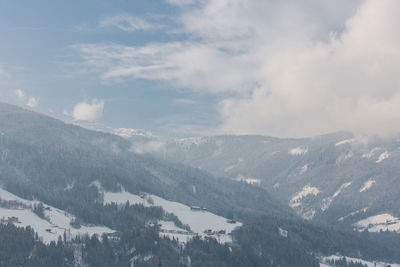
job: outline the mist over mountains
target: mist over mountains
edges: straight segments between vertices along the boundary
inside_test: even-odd
[[[396,197],[391,198],[389,192],[396,192],[396,179],[391,180],[387,165],[395,167],[397,142],[377,140],[369,145],[359,144],[347,132],[306,139],[283,139],[259,136],[220,136],[178,139],[160,138],[142,130],[114,129],[93,124],[84,124],[96,131],[86,129],[8,104],[0,104],[0,183],[0,211],[4,225],[1,229],[5,243],[10,243],[9,235],[12,231],[21,238],[31,239],[31,247],[24,250],[27,256],[15,257],[10,251],[7,262],[12,266],[17,262],[33,265],[43,261],[58,266],[52,247],[57,245],[60,254],[64,255],[64,266],[73,266],[73,261],[88,266],[127,266],[132,262],[139,266],[151,266],[161,261],[165,266],[173,266],[189,259],[192,266],[316,266],[331,259],[327,256],[338,253],[349,257],[390,262],[400,261],[397,248],[400,243],[400,236],[392,232],[373,233],[386,228],[397,231]],[[386,215],[374,219],[380,223],[375,225],[361,220],[380,214]],[[23,231],[15,227],[30,226]],[[377,199],[387,204],[376,204]],[[361,206],[362,212],[353,212]],[[103,253],[101,262],[97,253]]]
[[[382,214],[390,215],[396,217],[400,216],[398,193],[399,189],[399,176],[400,136],[384,137],[355,136],[348,131],[301,139],[258,136],[240,136],[228,135],[175,139],[160,138],[149,133],[139,132],[132,129],[110,130],[132,142],[131,150],[141,154],[149,154],[173,162],[183,163],[209,172],[217,177],[239,181],[263,188],[285,205],[289,206],[298,214],[308,220],[321,220],[336,224],[354,224],[363,219]],[[386,230],[386,225],[381,225],[377,229]],[[399,224],[395,227],[390,229],[400,230]]]

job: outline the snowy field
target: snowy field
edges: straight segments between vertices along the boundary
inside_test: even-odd
[[[347,182],[347,183],[342,184],[338,190],[331,196],[323,199],[322,202],[321,209],[322,211],[326,211],[330,206],[333,201],[342,191],[343,190],[351,185],[351,182]]]
[[[385,213],[386,214],[381,214],[369,217],[365,219],[361,220],[354,224],[357,230],[362,231],[366,229],[371,232],[379,232],[380,230],[384,231],[388,230],[389,231],[394,231],[398,233],[400,233],[400,219],[389,214]]]
[[[301,200],[309,195],[313,195],[315,196],[319,194],[320,192],[321,191],[317,188],[309,185],[306,185],[303,189],[292,197],[289,203],[289,206],[293,208],[300,206],[301,206]]]
[[[4,219],[6,223],[9,217],[14,217],[14,225],[22,227],[31,226],[38,234],[44,243],[49,243],[52,241],[57,241],[59,236],[63,236],[65,231],[69,232],[71,236],[82,235],[86,234],[91,235],[96,234],[101,235],[104,233],[116,232],[104,226],[85,226],[83,225],[78,229],[73,228],[69,223],[76,217],[66,212],[43,203],[45,218],[41,218],[32,211],[33,205],[41,203],[38,201],[31,201],[23,199],[5,190],[0,188],[0,199],[4,202],[18,203],[13,205],[13,208],[0,207],[0,218]]]
[[[294,156],[298,156],[306,154],[308,152],[308,148],[306,147],[300,147],[302,146],[298,147],[292,149],[288,151],[288,154]]]
[[[147,194],[141,197],[123,190],[120,192],[108,192],[103,190],[98,183],[95,183],[96,187],[103,191],[104,199],[104,203],[111,203],[124,204],[128,201],[132,204],[142,204],[145,206],[161,206],[166,212],[175,214],[183,224],[188,224],[192,232],[191,234],[184,234],[184,236],[180,233],[175,233],[178,231],[185,231],[184,229],[178,228],[170,222],[162,224],[161,230],[162,229],[166,231],[171,230],[177,231],[174,233],[168,233],[168,236],[173,237],[186,241],[188,236],[191,238],[194,234],[203,237],[209,236],[214,238],[221,243],[232,242],[231,236],[229,234],[236,228],[242,225],[240,222],[228,223],[228,219],[214,214],[208,211],[201,210],[193,210],[188,206],[180,203],[167,200],[155,195]],[[220,231],[225,231],[225,234],[216,234]],[[208,235],[204,232],[208,230]]]
[[[357,258],[345,257],[347,261],[360,262],[363,264],[368,266],[369,267],[384,267],[389,265],[392,267],[400,267],[400,264],[396,264],[383,262],[375,261],[367,261]],[[327,263],[328,260],[339,260],[343,258],[343,256],[331,255],[333,256],[323,257],[321,259],[320,267],[325,267],[332,266]]]

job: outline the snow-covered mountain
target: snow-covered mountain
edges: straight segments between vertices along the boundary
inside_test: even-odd
[[[397,196],[400,192],[400,135],[387,138],[357,136],[344,132],[302,139],[269,137],[263,136],[211,136],[175,139],[161,138],[145,131],[132,129],[114,129],[108,128],[108,132],[116,134],[130,140],[132,151],[141,154],[150,154],[170,161],[182,163],[207,171],[216,176],[244,182],[265,188],[268,192],[288,205],[305,219],[325,220],[341,224],[351,224],[359,230],[358,222],[371,217],[387,214],[396,218],[400,218],[400,200]],[[392,229],[400,232],[400,227],[385,227],[381,224],[381,229]],[[371,226],[370,230],[376,229]]]
[[[400,141],[398,137],[388,139],[372,138],[367,139],[355,137],[347,133],[338,133],[313,138],[297,139],[282,139],[259,136],[225,136],[205,137],[193,139],[183,139],[167,144],[163,156],[167,155],[169,159],[183,162],[208,171],[217,176],[243,180],[261,186],[286,203],[306,219],[326,219],[330,221],[344,222],[345,221],[354,223],[362,219],[386,213],[396,217],[400,217],[400,200],[398,196],[400,191]]]
[[[209,172],[219,177],[242,181],[262,187],[306,219],[325,220],[338,223],[355,224],[361,220],[382,214],[388,214],[395,217],[400,217],[400,199],[397,197],[400,191],[400,137],[385,138],[357,137],[349,133],[342,132],[310,138],[296,139],[267,137],[263,136],[212,136],[166,140],[150,137],[140,139],[130,136],[133,151],[141,153],[149,153],[170,161],[184,163]]]
[[[400,236],[390,233],[365,235],[349,229],[319,223],[317,219],[338,218],[333,222],[344,223],[354,219],[354,228],[361,231],[367,227],[376,232],[390,224],[391,229],[398,226],[398,216],[393,210],[393,203],[388,202],[373,212],[371,206],[354,209],[338,205],[357,182],[349,179],[351,173],[370,172],[367,166],[385,166],[397,157],[396,151],[378,139],[374,145],[358,144],[345,134],[341,136],[332,135],[311,139],[282,139],[258,136],[222,136],[180,139],[164,139],[135,130],[120,130],[124,138],[116,136],[114,130],[89,130],[10,105],[0,104],[0,216],[5,218],[0,230],[7,233],[17,232],[9,223],[19,226],[31,225],[44,242],[57,240],[57,245],[64,241],[67,249],[79,252],[77,257],[93,263],[105,251],[114,251],[104,258],[127,266],[130,261],[144,263],[151,259],[167,261],[170,266],[176,266],[181,258],[191,258],[196,266],[264,266],[266,262],[276,262],[270,266],[319,266],[316,256],[337,254],[375,260],[400,261],[397,248],[400,243]],[[367,195],[381,184],[379,175],[362,177],[355,188],[356,194]],[[92,238],[59,241],[56,237],[65,231],[74,236],[89,234]],[[315,218],[311,223],[297,216],[293,210],[302,215],[309,211],[309,218]],[[111,243],[96,240],[103,233],[110,236]],[[342,170],[346,177],[334,176]],[[216,177],[203,170],[208,170],[221,177]],[[285,203],[281,205],[270,193]],[[345,165],[356,158],[356,164]],[[181,163],[186,163],[203,169],[194,168]],[[97,251],[88,258],[89,251]],[[29,229],[25,233],[33,238]],[[56,244],[50,243],[49,250]],[[394,168],[392,174],[399,173]]]
[[[141,154],[148,154],[174,162],[186,164],[209,172],[216,176],[244,182],[265,188],[268,192],[289,206],[305,219],[326,220],[331,222],[352,224],[356,229],[359,221],[383,214],[388,214],[396,218],[400,218],[400,201],[397,197],[400,191],[400,136],[386,138],[357,136],[344,132],[302,139],[269,137],[263,136],[211,136],[175,139],[156,136],[143,130],[119,128],[115,129],[94,123],[78,122],[82,127],[115,134],[128,139],[131,143],[131,151]],[[380,224],[382,229],[392,229],[400,232],[400,227],[394,229],[393,225],[385,228]]]

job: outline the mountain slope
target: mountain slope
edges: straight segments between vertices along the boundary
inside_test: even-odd
[[[337,133],[312,138],[296,139],[284,139],[260,136],[216,136],[170,140],[165,142],[156,150],[149,150],[150,154],[176,162],[181,162],[207,171],[217,176],[259,185],[275,197],[290,206],[300,215],[307,219],[323,220],[340,224],[344,223],[351,224],[368,217],[387,213],[396,217],[400,217],[400,199],[397,197],[400,191],[400,137],[394,137],[385,139],[375,138],[364,139],[355,137],[348,133]],[[157,141],[153,138],[149,138],[146,143],[131,136],[130,141],[140,147],[139,151],[146,151],[146,145]]]
[[[64,209],[74,214],[80,212],[83,217],[87,213],[84,209],[85,205],[91,205],[99,201],[100,196],[96,189],[89,185],[94,181],[99,181],[108,191],[120,191],[122,186],[127,190],[133,193],[148,192],[172,200],[179,201],[189,205],[203,206],[216,213],[230,217],[237,216],[241,213],[254,212],[285,214],[290,216],[290,210],[281,206],[272,200],[264,190],[235,182],[221,181],[202,171],[178,164],[174,164],[133,153],[131,143],[120,137],[106,133],[90,131],[76,126],[66,124],[54,119],[13,106],[5,104],[0,104],[0,180],[3,187],[9,191],[27,199],[37,198],[50,205]],[[70,191],[65,189],[71,187]]]
[[[400,243],[400,238],[389,233],[367,235],[312,222],[306,222],[295,215],[287,205],[279,205],[264,188],[226,179],[218,179],[202,170],[131,152],[137,150],[137,144],[112,134],[91,131],[13,106],[0,103],[0,187],[26,200],[40,201],[57,209],[65,211],[76,217],[75,226],[100,225],[121,232],[121,238],[112,242],[100,242],[96,237],[75,240],[71,247],[87,246],[93,266],[118,266],[128,266],[129,261],[137,259],[144,266],[149,266],[145,259],[163,259],[167,266],[176,266],[180,256],[191,256],[194,266],[285,266],[319,266],[314,253],[329,255],[339,252],[343,255],[381,259],[400,260],[397,248]],[[198,227],[191,221],[177,218],[152,204],[148,199],[122,205],[122,201],[139,199],[141,195],[150,196],[155,204],[160,203],[165,209],[183,216],[172,205],[189,211],[189,207],[169,202],[174,201],[193,206],[201,206],[218,215],[242,221],[243,225],[232,233],[233,247],[221,244],[212,238],[193,238],[182,252],[177,241],[160,238],[162,230],[169,230],[161,224],[174,222],[175,226],[185,223]],[[161,223],[160,227],[146,226],[154,220]],[[304,149],[298,149],[292,153],[301,154]],[[204,212],[207,218],[216,218],[208,213]],[[222,217],[217,217],[223,224],[227,223]],[[109,200],[119,199],[118,205]],[[199,227],[193,231],[201,231],[205,229]],[[121,199],[122,194],[130,199]]]

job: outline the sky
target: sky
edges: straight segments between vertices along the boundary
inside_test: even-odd
[[[22,1],[0,0],[0,101],[16,104],[49,114],[62,114],[77,120],[93,121],[113,127],[138,128],[169,136],[193,136],[219,134],[258,134],[285,137],[305,137],[339,131],[350,131],[363,134],[391,135],[400,131],[400,15],[400,1],[394,0],[149,0]]]

